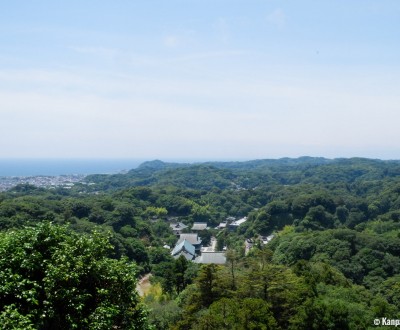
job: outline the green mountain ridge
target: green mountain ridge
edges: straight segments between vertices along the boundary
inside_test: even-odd
[[[107,189],[115,189],[132,186],[147,186],[154,185],[165,186],[172,185],[184,188],[191,188],[208,189],[212,188],[212,183],[207,183],[203,185],[199,182],[192,182],[196,179],[207,181],[211,178],[215,188],[225,188],[239,186],[249,189],[256,187],[260,184],[286,184],[331,182],[342,182],[351,183],[359,179],[376,180],[400,175],[400,161],[387,161],[363,158],[333,159],[306,157],[299,158],[285,158],[273,160],[256,160],[241,162],[210,162],[189,164],[185,163],[168,163],[157,160],[143,163],[138,168],[131,170],[126,174],[110,175],[92,175],[85,178],[89,182],[99,184],[102,190]]]
[[[373,325],[373,320],[381,317],[396,318],[400,311],[399,289],[400,273],[400,162],[361,158],[333,159],[303,157],[239,162],[169,163],[158,160],[146,162],[125,174],[87,176],[86,183],[76,184],[70,188],[45,189],[23,184],[0,194],[0,243],[2,268],[0,275],[0,321],[11,328],[41,329],[43,324],[55,325],[59,320],[68,325],[70,321],[83,330],[98,323],[105,327],[132,324],[161,329],[247,329],[250,323],[254,329],[380,329]],[[227,265],[199,265],[183,258],[173,259],[169,251],[178,241],[169,224],[180,221],[190,229],[194,222],[207,222],[209,229],[197,233],[204,242],[210,242],[214,236],[217,250],[226,249]],[[107,281],[100,281],[101,277],[122,274],[130,267],[135,270],[130,277],[152,273],[151,290],[140,302],[135,292],[124,293],[125,306],[120,306]],[[79,290],[79,301],[64,315],[59,309],[55,315],[50,311],[74,295],[68,290]],[[43,263],[53,275],[51,287],[43,286],[45,275],[34,265]],[[215,229],[219,224],[244,217],[248,219],[238,227]],[[113,259],[113,269],[86,269],[80,260],[91,260],[87,265],[105,265]],[[104,254],[96,254],[96,248],[77,249],[73,246],[98,241]],[[23,265],[36,268],[38,276],[33,278]],[[122,317],[121,310],[129,311],[131,319]],[[82,283],[94,279],[96,285],[90,287]],[[118,279],[114,286],[119,289],[123,281]],[[63,255],[69,255],[71,260],[64,263]],[[65,279],[75,273],[73,283]],[[18,263],[13,263],[14,255],[19,257]]]

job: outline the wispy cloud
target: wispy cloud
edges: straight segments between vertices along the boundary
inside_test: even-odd
[[[251,150],[266,153],[274,147],[288,157],[288,147],[304,146],[299,153],[304,154],[307,146],[330,146],[377,146],[377,151],[385,147],[398,145],[400,132],[396,126],[400,120],[400,77],[398,64],[399,46],[396,39],[400,24],[396,16],[399,5],[386,6],[375,0],[376,9],[365,6],[359,11],[356,2],[346,1],[347,11],[332,1],[308,1],[309,5],[274,1],[261,13],[262,4],[252,6],[236,0],[227,8],[217,1],[182,7],[182,1],[171,0],[155,11],[151,1],[129,2],[117,6],[109,2],[96,8],[98,15],[86,16],[92,5],[83,1],[78,11],[72,10],[67,2],[39,16],[33,15],[29,6],[20,7],[9,1],[13,10],[1,20],[2,42],[0,61],[0,156],[37,154],[59,156],[147,156],[151,153],[172,156],[200,154],[204,157],[215,155],[244,156]],[[331,13],[328,22],[309,18],[314,15],[322,18],[327,12]],[[335,25],[337,19],[341,22],[339,31]],[[321,50],[320,57],[314,54],[315,49]],[[375,25],[371,29],[371,17]]]
[[[323,84],[317,83],[311,79],[278,81],[267,77],[228,80],[223,77],[200,79],[164,76],[153,79],[132,74],[120,75],[112,74],[96,75],[82,70],[78,72],[23,71],[0,71],[0,113],[3,119],[0,124],[0,150],[6,154],[17,156],[26,155],[28,147],[31,156],[101,156],[124,157],[178,156],[184,153],[191,157],[204,155],[217,157],[222,150],[231,150],[228,156],[235,157],[238,146],[244,150],[262,150],[276,146],[301,144],[305,146],[321,147],[335,143],[339,146],[359,146],[372,141],[377,145],[395,146],[399,136],[397,128],[397,107],[400,97],[383,93],[379,96],[369,93],[369,89],[349,92],[349,82],[334,83],[327,81]],[[13,136],[13,144],[9,143],[9,136]],[[31,88],[22,88],[25,84]]]

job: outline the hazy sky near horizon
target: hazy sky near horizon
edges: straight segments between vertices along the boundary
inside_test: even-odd
[[[309,156],[342,157],[358,156],[389,159],[400,159],[400,1],[396,0],[287,0],[181,0],[117,1],[89,0],[83,1],[18,0],[0,2],[0,158],[47,158],[52,157],[75,158],[246,159]]]

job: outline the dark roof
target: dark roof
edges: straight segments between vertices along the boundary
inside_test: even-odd
[[[199,238],[197,233],[190,233],[188,234],[180,234],[180,237],[177,244],[181,243],[182,241],[186,240],[191,244],[196,245],[201,244],[201,240]]]
[[[181,230],[186,228],[189,227],[181,222],[179,222],[177,223],[170,224],[170,226],[172,229],[173,230]]]
[[[195,248],[191,243],[186,240],[181,241],[183,242],[178,242],[171,253],[174,257],[175,256],[183,252],[185,252],[192,255],[192,256],[191,260],[195,255]]]
[[[226,262],[226,257],[224,252],[202,252],[202,254],[198,257],[195,259],[195,263],[208,264],[225,264]]]
[[[192,225],[192,230],[205,230],[207,227],[207,223],[201,222],[194,222],[193,227]]]
[[[181,252],[177,254],[174,256],[172,256],[176,259],[178,259],[181,255],[185,257],[186,260],[191,261],[194,259],[194,255],[191,254],[184,251],[181,251]]]

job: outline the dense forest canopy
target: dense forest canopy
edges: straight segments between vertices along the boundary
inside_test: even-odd
[[[373,322],[377,318],[397,319],[400,310],[400,162],[359,158],[337,159],[302,157],[297,159],[261,160],[242,162],[212,162],[192,164],[168,163],[157,161],[146,162],[125,174],[109,175],[91,175],[71,188],[45,189],[23,184],[0,194],[1,302],[0,319],[9,329],[20,328],[46,329],[58,322],[60,328],[133,328],[186,329],[377,329]],[[198,233],[204,244],[216,239],[216,250],[226,251],[227,264],[223,265],[208,264],[200,265],[182,258],[172,258],[170,251],[178,240],[170,225],[179,221],[190,229],[194,222],[206,222],[209,228]],[[117,279],[114,285],[127,287],[123,301],[118,305],[109,293],[110,281],[94,282],[93,287],[81,291],[89,276]],[[134,289],[137,276],[152,273],[152,291],[143,298],[146,308],[141,303]],[[74,290],[74,304],[64,308],[53,291],[61,289],[66,298]],[[244,217],[248,220],[233,230],[229,226],[217,229],[218,224]],[[60,277],[61,273],[74,279],[74,285],[67,287]],[[90,271],[75,263],[82,259],[93,263]],[[49,245],[39,244],[33,239],[39,235],[49,238]],[[37,260],[49,266],[50,271],[34,269]],[[74,260],[68,268],[62,263],[61,254]],[[71,249],[79,242],[88,248]],[[125,270],[130,277],[118,279]],[[13,254],[19,261],[12,262]],[[22,289],[15,289],[23,282]]]

